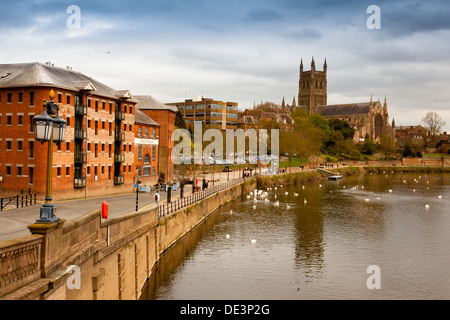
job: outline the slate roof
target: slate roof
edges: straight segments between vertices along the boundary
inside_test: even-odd
[[[141,111],[137,109],[135,111],[135,123],[145,124],[147,125],[160,126],[158,123],[151,118],[149,117]]]
[[[243,115],[239,120],[238,118],[237,123],[242,124],[258,124],[258,121],[252,116]]]
[[[38,62],[33,62],[29,63],[5,64],[0,64],[0,88],[26,87],[29,86],[45,86],[71,90],[77,92],[81,90],[90,90],[92,94],[115,99],[126,98],[128,101],[137,102],[128,90],[116,90],[94,79],[72,69],[56,67],[52,65],[45,64]]]
[[[178,109],[178,108],[174,106],[164,104],[151,96],[152,95],[136,95],[135,98],[140,101],[135,106],[139,109],[151,109],[170,110],[177,113]]]
[[[361,114],[365,114],[369,112],[370,106],[370,102],[365,102],[363,103],[346,104],[338,105],[326,105],[318,106],[318,110],[321,115],[324,116],[336,116],[340,115]]]

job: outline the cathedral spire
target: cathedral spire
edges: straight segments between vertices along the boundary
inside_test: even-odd
[[[315,70],[315,62],[314,57],[312,57],[311,68],[313,70]]]
[[[326,57],[325,59],[323,69],[324,72],[328,71],[327,70],[327,66]]]
[[[303,72],[303,62],[301,58],[300,68],[300,72]]]
[[[383,108],[386,110],[387,110],[387,101],[386,96],[385,96]]]

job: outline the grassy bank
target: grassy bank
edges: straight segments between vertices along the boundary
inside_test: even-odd
[[[306,172],[289,173],[273,176],[257,176],[257,188],[264,188],[271,187],[279,185],[296,184],[301,184],[314,181],[318,181],[322,180],[327,179],[327,175],[320,173],[316,171],[304,171]],[[360,167],[354,167],[350,166],[336,169],[330,169],[329,171],[338,173],[343,176],[348,176],[353,175],[364,174],[365,170]]]
[[[404,173],[408,172],[419,173],[450,173],[450,167],[364,167],[365,171],[369,173],[378,173],[391,172],[398,173],[402,172]]]

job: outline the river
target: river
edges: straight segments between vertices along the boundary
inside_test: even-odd
[[[267,191],[267,197],[244,196],[219,208],[200,225],[166,252],[156,266],[143,291],[142,299],[152,300],[191,299],[195,300],[212,299],[222,300],[273,299],[291,300],[296,299],[450,299],[450,174],[394,173],[347,177],[340,181],[323,181],[299,185],[288,185]],[[370,284],[376,284],[380,287],[370,288]]]

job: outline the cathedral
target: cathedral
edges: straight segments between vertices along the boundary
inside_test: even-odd
[[[368,102],[344,104],[327,105],[327,65],[326,58],[323,67],[323,71],[316,70],[314,58],[311,63],[311,71],[303,71],[303,62],[301,59],[300,68],[299,88],[298,101],[298,107],[303,109],[309,114],[319,113],[326,119],[330,119],[335,118],[347,121],[355,130],[354,142],[362,142],[368,139],[380,142],[380,138],[383,133],[388,133],[394,136],[393,128],[389,125],[389,118],[386,97],[383,104],[379,101],[373,101],[372,96]]]

